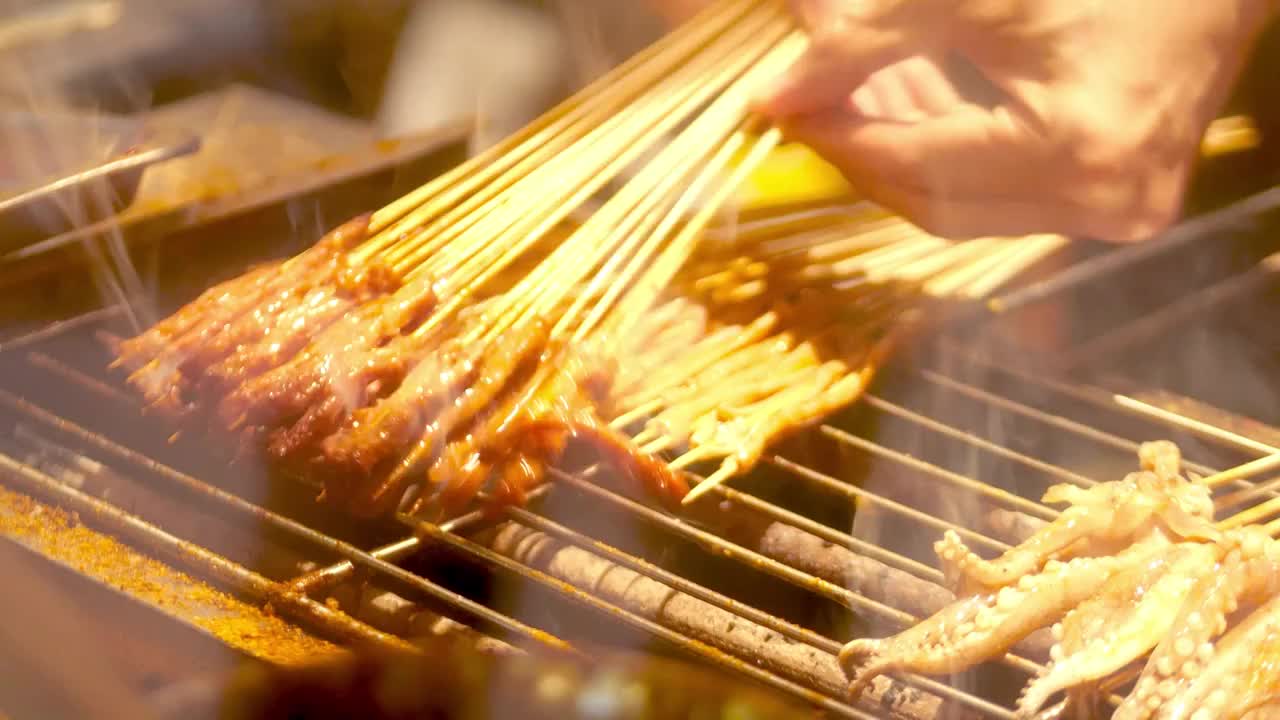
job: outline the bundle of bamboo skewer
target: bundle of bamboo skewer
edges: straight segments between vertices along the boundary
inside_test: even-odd
[[[326,498],[356,513],[456,511],[488,484],[499,501],[518,503],[571,443],[587,443],[667,502],[686,500],[754,464],[774,438],[856,400],[924,295],[977,297],[1062,244],[1059,238],[948,243],[867,207],[806,220],[804,233],[782,224],[724,242],[704,242],[733,193],[781,140],[777,130],[759,127],[748,106],[755,91],[798,57],[807,43],[779,0],[724,0],[506,141],[369,216],[351,221],[296,258],[256,269],[209,291],[144,334],[119,344],[117,361],[154,410],[202,421],[239,436],[243,451],[263,451],[283,468],[323,478]],[[721,467],[692,494],[678,468],[716,458]],[[584,222],[564,231],[571,215],[602,194],[605,198]],[[653,456],[662,451],[684,451],[669,466]]]

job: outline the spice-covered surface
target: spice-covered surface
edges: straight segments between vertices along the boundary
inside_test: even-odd
[[[91,578],[120,590],[172,616],[203,629],[231,647],[268,662],[288,665],[341,651],[335,646],[311,636],[271,614],[269,610],[242,601],[172,568],[83,525],[73,515],[0,487],[0,533]]]

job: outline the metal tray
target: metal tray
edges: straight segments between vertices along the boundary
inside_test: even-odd
[[[155,164],[193,153],[201,146],[198,138],[187,133],[146,127],[141,120],[102,114],[89,115],[0,112],[0,253],[10,252],[56,235],[108,218],[129,207],[136,197],[144,171]]]

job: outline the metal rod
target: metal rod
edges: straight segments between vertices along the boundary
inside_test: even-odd
[[[515,521],[553,537],[566,541],[586,551],[597,554],[616,564],[627,568],[683,593],[799,642],[835,655],[841,650],[843,644],[716,592],[600,541],[591,538],[551,520],[519,508],[510,508],[506,513]],[[988,714],[1012,720],[1013,714],[1007,710],[945,684],[912,674],[903,676],[906,681],[930,692]]]
[[[722,500],[753,510],[774,521],[790,526],[826,541],[930,582],[941,583],[944,579],[941,571],[900,554],[839,531],[744,492],[725,486],[720,486],[711,491]]]
[[[312,571],[293,580],[290,585],[295,591],[310,594],[319,593],[351,580],[356,573],[356,567],[350,560],[343,560],[331,565]],[[412,536],[370,551],[369,555],[381,561],[398,564],[415,554],[422,546],[421,539]],[[439,524],[441,528],[454,533],[472,532],[479,527],[494,520],[492,514],[482,510],[475,510]],[[549,483],[530,491],[526,497],[530,503],[545,497],[550,489]]]
[[[842,644],[725,596],[603,542],[589,537],[551,520],[519,508],[509,508],[506,515],[521,524],[573,544],[583,549],[600,555],[617,564],[632,570],[694,597],[800,642],[834,653],[839,651]]]
[[[509,617],[392,564],[375,558],[358,548],[193,478],[23,400],[0,389],[0,402],[45,424],[146,469],[172,483],[222,506],[244,514],[300,540],[344,558],[358,566],[381,574],[437,602],[453,608],[486,625],[560,651],[569,651],[570,647],[561,640]]]
[[[294,590],[303,589],[314,591],[322,585],[329,586],[336,581],[350,578],[356,569],[356,565],[347,560],[303,577],[295,581]],[[988,703],[965,693],[959,693],[949,686],[926,678],[912,678],[919,684],[947,695],[957,694],[957,700],[972,706],[979,707],[985,711],[989,710]],[[383,548],[378,555],[370,555],[374,559],[386,560],[390,558],[400,559],[416,550],[421,544],[417,538],[403,540]],[[483,514],[476,511],[458,519],[459,526],[451,528],[456,531],[464,524],[468,525],[478,522]],[[784,513],[782,509],[757,500],[755,505],[771,508],[773,514]],[[149,459],[140,456],[127,458],[133,461],[145,463]],[[309,577],[316,578],[308,583],[300,583]],[[95,438],[85,437],[84,439],[91,441]]]
[[[1138,399],[1092,387],[1074,385],[1028,374],[981,359],[964,352],[948,347],[948,352],[965,361],[999,371],[1028,384],[1039,386],[1112,412],[1121,410],[1153,422],[1184,429],[1234,449],[1270,454],[1280,449],[1217,426],[1157,407]],[[921,374],[925,379],[967,396],[1050,425],[1073,432],[1114,448],[1136,452],[1140,446],[1138,442],[1082,424],[994,394],[970,384],[954,380],[930,370],[922,370]],[[1215,475],[1221,470],[1184,458],[1182,466],[1203,476]],[[1249,490],[1255,487],[1250,481],[1240,480],[1232,484],[1238,489]]]
[[[945,376],[933,370],[923,369],[919,374],[927,381],[971,398],[1055,428],[1088,438],[1106,446],[1135,454],[1140,446],[1138,442],[1109,433],[1064,417],[1052,414],[1031,406],[1000,396],[978,387]],[[1058,383],[1045,380],[1032,380],[1013,370],[973,359],[974,361],[1009,374],[1019,379],[1035,382],[1047,388],[1061,391]],[[1218,470],[1196,462],[1184,459],[1183,466],[1203,475],[1215,474]],[[1098,399],[1072,394],[1078,398],[1098,405]],[[1106,407],[1115,409],[1114,404],[1108,402]],[[1084,392],[1079,389],[1073,389],[1077,392]]]
[[[803,572],[724,539],[716,535],[693,527],[681,519],[657,511],[609,491],[593,483],[563,472],[551,471],[561,483],[640,517],[649,522],[697,544],[715,555],[728,558],[771,575],[802,589],[808,590],[852,609],[866,611],[901,625],[909,624],[917,620],[913,616]]]
[[[873,408],[904,419],[943,435],[957,439],[997,456],[1010,460],[1044,473],[1062,481],[1084,487],[1094,486],[1098,482],[1066,469],[1005,447],[969,432],[963,431],[891,402],[873,394],[864,395],[863,402]]]
[[[726,500],[719,503],[699,503],[686,508],[687,518],[704,528],[712,530],[723,538],[797,570],[822,579],[861,595],[898,609],[915,617],[928,617],[955,600],[954,595],[936,582],[918,577],[891,564],[858,553],[849,548],[757,511],[750,505],[725,505],[734,501]],[[902,565],[910,561],[902,555],[885,550],[880,555],[901,560]],[[769,507],[769,503],[753,498],[758,504]],[[752,496],[739,494],[744,499]]]
[[[32,366],[43,369],[74,385],[109,400],[123,404],[127,407],[136,408],[138,404],[134,399],[111,386],[74,369],[50,356],[40,352],[33,352],[28,354],[28,360]]]
[[[47,340],[83,327],[99,323],[123,314],[123,307],[116,305],[110,305],[77,316],[54,322],[37,330],[11,339],[0,344],[0,354],[14,351]]]
[[[1116,405],[1140,415],[1159,420],[1163,422],[1230,445],[1247,452],[1268,455],[1280,453],[1280,448],[1217,427],[1196,419],[1185,416],[1121,394],[1113,394],[1112,398]]]
[[[1058,514],[1043,505],[999,488],[980,482],[938,466],[859,437],[829,425],[823,425],[820,429],[821,433],[843,444],[861,449],[873,455],[892,461],[936,478],[947,481],[959,488],[971,491],[995,501],[1004,503],[1029,514],[1039,516],[1045,519],[1054,519]]]
[[[1255,222],[1257,217],[1280,206],[1280,188],[1272,188],[1221,209],[1187,221],[1154,240],[1125,246],[1080,263],[1046,280],[989,300],[987,305],[992,313],[1005,314],[1035,304],[1080,286],[1124,271],[1147,260],[1173,252],[1202,238],[1209,233]]]
[[[738,544],[697,529],[678,519],[665,515],[580,478],[580,484],[561,478],[562,484],[584,493],[598,492],[601,498],[691,541],[710,552],[729,557],[797,586],[849,606],[860,606],[883,615],[869,602],[848,601],[850,597],[862,597],[828,581],[824,588],[822,579],[754,549],[753,545]],[[830,653],[835,642],[672,574],[645,561],[525,510],[510,514],[523,524],[533,526],[538,522],[552,523],[538,528],[586,550],[604,555],[611,561],[664,584],[679,585],[676,589],[700,600],[773,630],[786,637],[796,638],[781,627],[808,639],[800,640]],[[888,566],[927,580],[935,580],[940,576],[936,570],[885,549],[879,548],[751,495],[727,488],[718,490],[721,499],[738,504],[778,523],[846,548],[850,548]],[[867,400],[876,410],[888,413],[999,456],[1056,477],[1083,484],[1091,481],[1068,471],[950,426],[873,396]],[[850,484],[781,458],[772,458],[770,462],[823,488],[854,499],[881,504],[934,527],[956,529],[946,522],[925,513],[864,491]],[[961,485],[974,482],[941,468],[847,434],[834,428],[824,428],[823,432],[834,439],[861,447],[869,453],[911,466],[920,471]],[[365,564],[344,560],[294,580],[292,587],[315,590],[353,577]],[[386,563],[398,562],[422,547],[422,541],[414,536],[365,554],[369,559]],[[911,683],[941,697],[947,697],[975,709],[985,702],[932,679],[909,677]],[[439,526],[439,530],[455,538],[459,532],[471,530],[492,519],[492,514],[477,511],[459,518],[452,524]],[[1008,546],[976,532],[966,531],[969,540],[999,550]],[[1071,420],[1052,415],[1009,399],[1009,405],[1093,431]],[[1005,664],[1027,671],[1035,671],[1039,666],[1015,655],[1004,658]],[[1100,436],[1115,439],[1109,446],[1135,450],[1138,444],[1101,431],[1094,431]],[[540,583],[555,583],[555,578],[535,575],[516,566],[504,568]],[[881,607],[900,620],[913,621],[916,616],[880,602]],[[994,705],[981,711],[1003,718],[1009,716],[1008,711]],[[613,615],[618,611],[597,596],[595,607]],[[1115,405],[1100,403],[1096,397],[1086,397],[1089,403],[1115,411]],[[979,393],[989,392],[977,387],[956,383]],[[45,369],[58,371],[46,362],[54,360],[44,355]],[[1030,501],[1019,499],[1008,503],[1018,507]],[[144,455],[129,461],[149,464]],[[1038,518],[1053,513],[1041,506]],[[73,373],[83,374],[72,368],[65,368]],[[1036,383],[1037,378],[1023,378]]]
[[[839,480],[829,475],[779,456],[764,458],[767,463],[828,490],[844,495],[849,498],[868,502],[932,528],[942,531],[953,530],[971,543],[981,545],[998,552],[1008,550],[1010,546],[970,529],[962,527],[909,506]]]
[[[1271,255],[1242,273],[1180,298],[1154,312],[1148,313],[1097,336],[1071,350],[1062,360],[1054,363],[1055,368],[1064,372],[1095,364],[1099,361],[1161,334],[1181,323],[1249,293],[1255,292],[1274,281],[1280,269],[1280,255]]]
[[[841,702],[741,660],[709,645],[684,636],[655,622],[618,608],[595,596],[537,570],[525,566],[497,552],[466,539],[449,533],[430,523],[399,513],[400,522],[415,531],[419,536],[549,588],[577,603],[605,614],[671,644],[681,650],[724,667],[733,669],[773,688],[791,695],[839,716],[864,720],[874,720],[872,716]]]
[[[732,559],[794,585],[854,609],[865,609],[901,626],[917,623],[919,618],[865,597],[779,562],[712,534],[692,527],[682,520],[647,507],[581,478],[552,469],[552,474],[563,484],[617,507],[624,509],[650,523],[693,542],[714,554]],[[1032,674],[1040,672],[1040,664],[1010,653],[1002,657],[999,661],[1012,667]]]
[[[371,642],[387,647],[410,651],[413,646],[399,638],[379,631],[310,599],[289,591],[283,586],[193,543],[181,539],[144,520],[62,483],[0,453],[0,468],[10,480],[28,492],[47,499],[79,514],[82,522],[98,524],[108,531],[139,546],[162,553],[167,557],[257,600],[271,603],[272,607],[316,628],[330,637],[359,642]]]

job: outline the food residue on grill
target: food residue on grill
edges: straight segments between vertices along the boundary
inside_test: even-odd
[[[339,651],[336,646],[316,638],[260,609],[197,580],[81,524],[76,516],[0,487],[0,532],[100,582],[111,586],[205,630],[229,645],[265,661],[282,664],[292,664]]]

